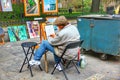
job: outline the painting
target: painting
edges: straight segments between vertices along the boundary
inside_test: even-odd
[[[39,29],[40,26],[38,21],[28,21],[26,22],[29,34],[30,38],[35,38],[40,36],[40,27]]]
[[[8,29],[8,33],[10,41],[11,42],[15,42],[21,40],[26,40],[27,39],[27,35],[26,28],[24,25],[19,25],[21,26],[10,26],[6,29]]]
[[[11,27],[13,26],[10,26],[6,29],[8,29],[8,33],[10,41],[11,42],[16,42],[18,37],[15,35],[13,30],[17,28],[17,26]]]
[[[40,4],[39,0],[24,0],[24,8],[25,16],[40,16]]]
[[[0,0],[1,2],[2,10],[3,12],[12,11],[12,5],[11,0]]]
[[[54,22],[57,18],[58,17],[46,17],[47,22],[53,24]]]
[[[58,12],[58,0],[42,0],[42,12],[45,13],[51,13]]]
[[[17,27],[19,28],[18,29],[19,33],[18,33],[20,41],[21,40],[26,40],[27,38],[26,26],[25,25],[21,25]]]
[[[48,40],[50,38],[48,37],[52,34],[55,34],[53,25],[46,25],[45,28],[46,36]]]

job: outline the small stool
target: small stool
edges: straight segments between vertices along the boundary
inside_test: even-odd
[[[35,46],[38,44],[35,42],[23,42],[21,45],[23,49],[25,56],[24,62],[23,63],[19,72],[21,72],[24,65],[27,64],[28,64],[28,67],[30,71],[31,75],[32,76],[33,76],[32,69],[31,68],[31,64],[30,66],[29,62],[31,59],[33,54],[34,56],[34,52]],[[40,65],[38,65],[41,71],[42,71],[42,69]],[[28,49],[25,49],[26,48]],[[28,56],[29,55],[31,56]]]

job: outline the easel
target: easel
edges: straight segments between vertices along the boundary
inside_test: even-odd
[[[41,23],[40,28],[40,41],[45,40],[47,39],[46,35],[45,30],[46,23]],[[45,66],[45,70],[48,74],[48,63],[47,58],[47,54],[45,52],[44,57]]]
[[[5,42],[4,43],[4,38],[5,34],[1,34],[0,37],[2,41],[1,43],[0,41],[0,45],[4,44]]]

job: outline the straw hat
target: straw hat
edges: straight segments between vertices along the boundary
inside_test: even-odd
[[[57,25],[64,25],[64,27],[67,23],[68,25],[68,20],[64,17],[66,16],[60,16],[55,20],[54,24]]]

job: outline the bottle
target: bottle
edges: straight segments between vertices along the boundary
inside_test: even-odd
[[[81,58],[81,68],[85,68],[86,64],[85,57],[83,55]]]
[[[81,67],[81,59],[77,62],[77,66],[80,67]]]

